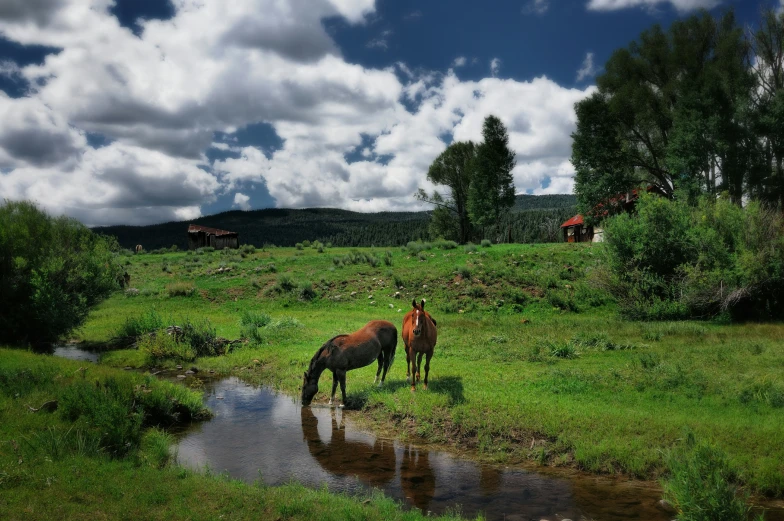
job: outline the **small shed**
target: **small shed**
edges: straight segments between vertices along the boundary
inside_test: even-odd
[[[603,238],[603,231],[599,228],[595,228],[592,226],[585,226],[583,216],[578,214],[568,220],[561,225],[564,235],[564,242],[602,242]]]
[[[211,247],[221,250],[225,248],[231,248],[235,249],[239,248],[239,242],[238,233],[214,228],[191,224],[188,228],[188,248],[191,250],[203,247]]]

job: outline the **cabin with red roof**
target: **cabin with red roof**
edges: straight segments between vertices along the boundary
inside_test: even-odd
[[[591,226],[585,226],[583,216],[578,214],[568,220],[561,225],[564,236],[564,242],[601,242],[603,237],[602,229]]]
[[[239,248],[239,244],[238,233],[214,228],[191,224],[188,228],[188,248],[192,250],[202,247],[213,247],[219,250],[226,248],[231,248],[235,249]]]

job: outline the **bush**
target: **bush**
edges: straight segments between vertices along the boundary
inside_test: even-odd
[[[194,360],[196,355],[193,349],[186,343],[178,341],[173,335],[169,335],[165,329],[160,329],[152,334],[144,335],[140,338],[137,344],[138,348],[145,356],[147,365],[155,365],[167,359],[189,362]]]
[[[275,290],[282,293],[292,291],[296,287],[293,281],[289,276],[284,274],[279,276],[276,284],[274,287]]]
[[[492,246],[492,245],[491,241],[487,239],[483,239],[480,244],[481,244],[482,247],[488,248]]]
[[[316,297],[316,293],[311,282],[302,282],[299,286],[298,290],[299,300],[311,300]]]
[[[0,343],[18,345],[51,343],[84,323],[91,308],[119,288],[119,281],[124,269],[117,263],[113,250],[120,250],[113,238],[96,234],[75,220],[66,217],[52,218],[29,202],[6,202],[0,205],[0,306]]]
[[[665,457],[670,470],[670,476],[663,483],[666,498],[673,504],[679,513],[678,521],[747,521],[751,509],[745,503],[745,495],[738,496],[737,476],[730,466],[724,453],[717,448],[708,445],[695,443],[694,437],[690,433],[684,445],[669,452]]]
[[[167,284],[166,289],[170,297],[183,296],[189,296],[195,291],[195,287],[193,283],[182,281]]]
[[[129,337],[133,338],[164,328],[164,322],[161,316],[152,307],[149,311],[137,317],[127,317],[124,323],[114,334],[115,337]]]
[[[741,209],[724,198],[717,200],[703,198],[695,208],[688,207],[686,203],[645,194],[638,200],[636,216],[622,214],[605,222],[605,238],[607,255],[602,267],[594,271],[593,280],[616,298],[624,315],[636,319],[710,318],[724,314],[734,320],[784,318],[784,236],[781,232],[784,222],[782,214],[768,210],[753,202]]]
[[[190,346],[196,356],[213,356],[225,353],[218,348],[216,329],[211,324],[208,318],[204,318],[196,322],[186,319],[182,327],[182,342]]]

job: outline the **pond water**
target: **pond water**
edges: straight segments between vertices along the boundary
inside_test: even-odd
[[[210,468],[214,472],[224,472],[250,483],[261,480],[268,485],[280,485],[294,480],[314,488],[326,485],[333,492],[360,493],[375,488],[413,508],[437,514],[458,509],[469,518],[481,513],[489,520],[638,520],[665,521],[673,518],[656,507],[662,491],[649,483],[610,478],[566,470],[539,469],[535,472],[523,468],[487,465],[413,444],[378,437],[356,428],[351,421],[352,411],[325,407],[302,407],[294,397],[277,393],[268,388],[251,386],[236,378],[204,381],[205,404],[215,415],[210,421],[188,425],[177,433],[177,460],[181,465],[196,469]],[[49,353],[71,359],[97,362],[99,354],[70,346],[59,346]],[[765,504],[767,521],[784,521],[784,502]],[[188,377],[184,383],[193,383],[194,377]]]
[[[481,512],[489,519],[524,520],[534,519],[665,520],[671,519],[656,507],[661,492],[646,484],[582,475],[547,476],[522,469],[485,465],[406,443],[376,437],[353,427],[350,411],[324,407],[301,407],[292,396],[278,394],[267,388],[251,386],[233,377],[206,385],[205,403],[214,413],[213,420],[193,425],[178,436],[177,457],[180,464],[193,468],[208,468],[248,482],[260,480],[269,485],[283,484],[295,480],[311,487],[327,486],[329,490],[354,493],[374,487],[412,507],[438,514],[458,507],[463,514],[472,517]]]
[[[99,353],[85,350],[72,345],[67,345],[63,346],[56,346],[52,354],[60,357],[74,360],[87,361],[94,363],[97,363],[99,358]]]

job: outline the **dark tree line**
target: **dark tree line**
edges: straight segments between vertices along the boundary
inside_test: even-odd
[[[716,195],[725,191],[736,205],[749,197],[784,208],[784,16],[769,10],[763,13],[761,22],[756,30],[743,31],[731,10],[717,19],[704,12],[674,23],[666,31],[656,25],[641,34],[639,40],[613,53],[597,80],[598,92],[576,104],[577,128],[573,135],[572,161],[576,170],[575,189],[580,212],[590,216],[598,204],[640,186],[655,187],[656,191],[672,198],[677,194],[694,204],[701,194]]]

